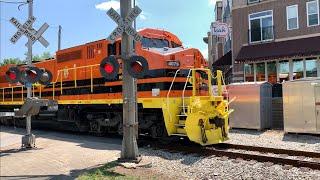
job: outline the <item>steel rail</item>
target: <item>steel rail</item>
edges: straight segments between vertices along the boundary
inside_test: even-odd
[[[319,157],[320,153],[313,152],[299,151],[283,149],[270,148],[250,146],[227,144],[223,143],[220,145],[211,146],[207,147],[200,147],[197,145],[190,144],[186,145],[178,143],[173,143],[165,144],[157,142],[152,142],[148,141],[147,143],[144,142],[143,144],[148,144],[150,148],[162,150],[174,153],[191,154],[207,157],[213,155],[219,157],[227,157],[233,159],[253,160],[259,162],[270,162],[274,164],[287,165],[300,168],[303,167],[312,169],[316,170],[320,170],[320,161]],[[264,153],[281,154],[285,154],[291,156],[302,156],[308,158],[313,158],[310,161],[298,159],[293,159],[282,157],[275,157]],[[240,152],[230,151],[230,149],[237,149],[246,150],[246,152]],[[254,151],[256,151],[265,154],[253,154]]]
[[[237,144],[222,143],[220,143],[222,144],[218,144],[215,146],[213,147],[219,148],[234,149],[238,149],[250,151],[255,151],[265,153],[281,154],[285,154],[291,156],[301,156],[315,158],[320,158],[320,153],[316,152],[304,151],[288,149],[282,149],[266,147],[258,146],[241,145]]]

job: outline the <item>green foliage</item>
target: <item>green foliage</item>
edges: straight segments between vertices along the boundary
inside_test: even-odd
[[[6,58],[1,61],[3,62],[0,62],[0,66],[1,66],[9,64],[21,64],[26,62],[27,61],[23,61],[19,58]],[[49,53],[51,52],[44,52],[40,55],[34,55],[33,57],[33,61],[44,61],[42,60],[48,59],[54,57]],[[24,54],[27,56],[27,53]]]
[[[52,58],[53,56],[49,53],[51,52],[44,52],[40,55],[34,55],[33,57],[33,61],[42,61],[46,59]]]
[[[41,56],[42,59],[48,59],[54,57],[49,53],[51,52],[44,52]]]
[[[3,60],[0,64],[1,66],[9,64],[20,64],[23,62],[18,58],[7,58],[3,59]]]
[[[103,166],[89,171],[79,176],[77,179],[82,180],[98,180],[102,179],[111,180],[131,180],[138,179],[133,177],[132,177],[117,173],[118,172],[114,172],[114,168],[119,165],[114,161],[109,163],[108,163]]]

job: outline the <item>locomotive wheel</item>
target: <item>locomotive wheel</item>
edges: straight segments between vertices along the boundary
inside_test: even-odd
[[[99,123],[100,122],[95,121],[91,121],[90,124],[90,133],[91,133],[96,136],[103,136],[104,134],[103,130],[101,129],[103,129]]]
[[[163,136],[163,130],[161,126],[157,126],[155,125],[151,127],[151,137],[154,138],[158,138]]]

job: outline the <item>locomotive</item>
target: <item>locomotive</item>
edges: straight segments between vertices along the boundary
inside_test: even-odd
[[[220,70],[212,74],[210,69],[206,68],[207,64],[199,50],[192,48],[184,48],[179,38],[168,31],[156,29],[147,28],[138,31],[143,38],[141,42],[135,43],[135,54],[143,57],[147,61],[148,69],[142,78],[137,79],[138,115],[138,134],[150,136],[154,138],[163,138],[169,136],[180,136],[202,145],[207,145],[219,143],[228,139],[228,117],[232,110],[228,110],[228,101],[223,98],[222,91],[223,76]],[[36,62],[32,64],[39,69],[50,73],[52,82],[45,84],[36,83],[32,85],[32,96],[55,101],[57,104],[56,108],[50,108],[42,107],[37,115],[32,116],[33,127],[39,125],[51,128],[89,132],[96,134],[115,133],[122,134],[122,72],[121,49],[121,39],[117,39],[113,45],[106,39],[96,41],[57,51],[55,58]],[[12,112],[23,105],[26,98],[26,89],[22,81],[8,83],[7,78],[16,78],[16,76],[8,73],[9,69],[15,65],[0,66],[0,112]],[[109,80],[102,76],[101,71],[109,71],[108,67],[103,67],[100,62],[107,57],[116,57],[119,64],[119,71],[113,79]],[[0,124],[23,124],[23,118],[2,116],[0,120]],[[216,82],[217,92],[213,90],[212,82]],[[22,64],[16,68],[23,68],[27,66]]]

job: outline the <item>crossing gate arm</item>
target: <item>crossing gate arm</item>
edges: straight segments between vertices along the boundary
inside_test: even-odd
[[[22,106],[19,110],[15,112],[14,116],[18,117],[22,117],[32,115],[30,116],[37,115],[39,112],[41,107],[49,107],[47,108],[52,110],[56,109],[57,110],[58,105],[57,101],[45,99],[39,99],[35,97],[31,97],[33,98],[27,98],[23,105]]]

